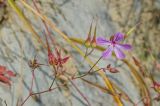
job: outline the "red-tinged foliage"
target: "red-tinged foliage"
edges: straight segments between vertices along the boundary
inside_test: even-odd
[[[90,46],[91,38],[92,37],[88,37],[85,41],[85,46],[88,47]]]
[[[59,67],[63,67],[61,66],[66,63],[69,58],[69,56],[62,58],[60,50],[58,50],[57,48],[55,49],[56,55],[52,54],[54,53],[49,52],[48,55],[48,60],[50,65],[54,65]],[[55,58],[55,56],[56,56],[56,57]]]
[[[10,81],[9,78],[2,75],[0,75],[0,81],[2,82],[10,85]]]
[[[137,59],[133,56],[132,58],[135,64],[135,65],[140,66],[140,63],[138,59]]]
[[[9,70],[6,72],[8,76],[13,77],[17,76],[11,71]]]
[[[91,35],[92,25],[93,21],[92,21],[90,26],[87,38],[85,41],[85,46],[88,48],[90,46],[91,40]]]
[[[11,85],[10,81],[11,83],[10,77],[15,77],[16,76],[13,72],[9,70],[4,66],[1,66],[0,64],[0,81],[6,84]]]
[[[144,104],[144,106],[150,106],[150,101],[149,97],[144,97],[146,98],[142,98],[144,99],[142,100]]]
[[[0,65],[0,74],[3,74],[4,72],[5,69],[6,71],[6,67]]]
[[[49,52],[48,53],[48,61],[50,65],[55,65],[55,57],[53,53]]]
[[[154,99],[154,100],[159,101],[160,101],[160,83],[159,83],[155,81],[153,81],[153,86],[150,88],[153,88],[158,94]]]
[[[65,63],[66,63],[69,58],[69,56],[68,56],[64,58],[59,60],[59,65],[61,65]]]
[[[111,68],[108,70],[112,73],[115,73],[120,72],[115,68]]]
[[[139,69],[142,75],[145,77],[147,76],[145,72],[145,70],[143,65],[138,59],[133,56],[132,58],[135,64]]]
[[[111,67],[110,63],[108,66],[107,64],[106,70],[107,70],[112,73],[116,73],[120,71],[119,70],[113,67]]]
[[[55,63],[57,66],[63,67],[61,66],[66,63],[69,58],[69,56],[67,57],[61,58],[61,54],[59,50],[58,52],[57,48],[56,51],[57,57]]]
[[[153,81],[153,85],[152,88],[156,89],[160,89],[160,83],[159,83],[155,81]]]
[[[160,101],[160,94],[153,99],[157,101],[157,102]]]
[[[97,28],[97,21],[96,24],[94,31],[94,35],[93,38],[91,42],[92,47],[95,48],[97,44],[96,42],[96,38]]]

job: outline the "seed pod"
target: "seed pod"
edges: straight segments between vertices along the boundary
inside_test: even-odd
[[[97,28],[97,23],[94,30],[94,35],[92,40],[91,43],[92,48],[95,48],[97,44],[96,43],[96,34],[97,36],[96,32]]]

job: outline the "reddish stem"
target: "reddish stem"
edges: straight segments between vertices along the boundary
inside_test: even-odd
[[[49,92],[50,91],[56,79],[56,75],[57,76],[56,74],[49,88]]]
[[[29,91],[30,95],[32,92],[32,91],[34,80],[35,77],[34,70],[32,70],[32,78],[31,87]]]
[[[32,90],[34,81],[35,75],[34,74],[34,70],[32,70],[32,77],[31,86],[29,92],[29,94],[23,102],[22,102],[21,106],[23,106],[26,101],[28,100],[32,93]]]
[[[47,31],[47,34],[50,38],[54,46],[55,44],[55,42],[51,35],[51,34],[47,25],[45,21],[43,19],[42,21],[46,30],[45,34]],[[40,13],[40,11],[37,5],[36,4],[36,0],[33,0],[33,3],[38,13]],[[47,40],[48,40],[48,39],[47,38]]]
[[[23,106],[27,100],[28,100],[31,95],[29,94],[26,98],[22,103],[20,106]]]
[[[74,87],[78,92],[84,99],[87,103],[89,105],[87,106],[91,106],[90,102],[88,100],[85,96],[84,94],[83,96],[83,94],[73,82],[74,81],[69,80],[72,84]]]

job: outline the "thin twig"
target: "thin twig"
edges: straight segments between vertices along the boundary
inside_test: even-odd
[[[87,103],[89,105],[87,106],[91,106],[90,102],[88,100],[83,94],[77,87],[73,82],[74,81],[69,80],[72,84],[74,87],[78,92],[84,99]]]
[[[102,58],[102,55],[90,69],[86,74],[80,76],[74,77],[71,78],[75,79],[80,78],[86,76],[91,73],[91,72],[95,65],[96,66],[98,63]],[[99,69],[98,68],[98,70],[99,70]]]

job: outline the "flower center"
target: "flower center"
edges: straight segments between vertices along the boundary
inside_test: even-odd
[[[115,47],[116,43],[117,42],[113,41],[112,42],[113,47]]]

